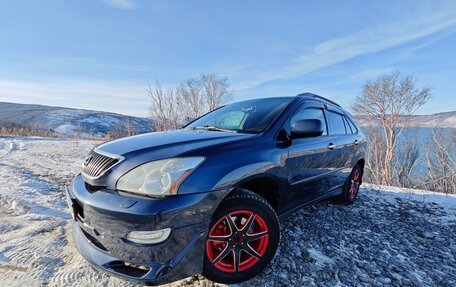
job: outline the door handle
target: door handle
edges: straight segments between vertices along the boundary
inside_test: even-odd
[[[358,145],[358,141],[359,140],[355,139],[354,144],[357,145]]]
[[[336,146],[336,145],[332,143],[330,143],[327,148],[331,150],[332,150],[337,147]]]

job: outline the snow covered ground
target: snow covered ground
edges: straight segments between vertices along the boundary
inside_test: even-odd
[[[456,197],[424,191],[364,185],[357,202],[350,206],[342,206],[327,202],[305,208],[286,219],[282,227],[282,236],[280,248],[271,266],[260,275],[240,286],[381,286],[385,285],[406,286],[456,286]],[[0,286],[130,286],[128,283],[93,270],[76,251],[69,232],[70,216],[65,203],[63,188],[79,170],[81,161],[90,149],[99,142],[92,141],[31,138],[0,138]],[[169,286],[211,286],[216,285],[199,276],[195,276],[172,284]]]

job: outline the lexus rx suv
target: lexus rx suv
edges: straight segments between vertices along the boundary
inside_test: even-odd
[[[344,204],[352,204],[356,198],[362,180],[367,141],[351,115],[334,102],[313,94],[305,93],[297,96],[257,99],[234,103],[219,108],[174,131],[156,132],[119,139],[102,144],[93,149],[84,160],[81,174],[77,175],[67,189],[67,200],[73,216],[72,231],[75,243],[82,256],[96,268],[126,279],[153,285],[163,284],[196,274],[202,273],[208,279],[222,283],[235,283],[245,281],[261,272],[273,258],[280,240],[279,220],[306,205],[331,197]]]

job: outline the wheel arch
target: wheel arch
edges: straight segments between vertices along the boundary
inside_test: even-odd
[[[235,189],[246,189],[260,196],[266,200],[273,208],[277,214],[280,204],[280,184],[279,180],[275,177],[271,175],[267,174],[260,174],[250,177],[246,178],[234,185]]]
[[[268,202],[272,207],[277,214],[279,214],[280,201],[281,195],[281,191],[283,187],[281,187],[280,180],[276,177],[270,174],[258,174],[256,175],[244,178],[232,185],[230,192],[226,193],[223,197],[217,204],[217,205],[213,210],[217,210],[223,202],[223,199],[228,197],[231,194],[237,190],[241,189],[245,189],[250,191],[260,196]]]
[[[362,158],[360,159],[355,163],[359,165],[360,165],[363,170],[364,170],[365,164],[365,160],[366,159]]]
[[[355,163],[361,167],[361,184],[363,180],[364,170],[365,164],[365,160],[366,159],[362,158],[360,159]]]

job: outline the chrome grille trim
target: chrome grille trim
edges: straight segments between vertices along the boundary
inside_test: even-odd
[[[83,161],[82,168],[82,172],[85,177],[92,179],[96,179],[102,176],[108,171],[121,162],[124,158],[124,157],[105,152],[97,148],[91,151],[86,159],[91,156],[91,158],[87,165]]]

